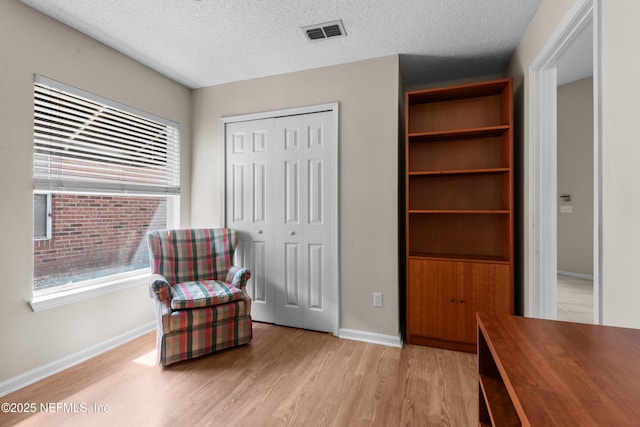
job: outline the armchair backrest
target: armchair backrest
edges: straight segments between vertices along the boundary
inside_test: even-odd
[[[152,273],[164,276],[167,281],[172,284],[188,281],[203,280],[224,280],[228,271],[232,265],[233,255],[237,245],[238,238],[237,231],[223,228],[215,229],[182,229],[149,231],[147,235]]]

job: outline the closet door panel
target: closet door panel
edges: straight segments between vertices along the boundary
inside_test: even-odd
[[[252,315],[255,320],[273,323],[275,319],[275,295],[273,290],[275,254],[273,238],[275,234],[273,220],[269,213],[269,204],[273,197],[269,178],[272,159],[275,154],[274,137],[274,119],[267,119],[247,122],[229,123],[225,127],[226,153],[226,226],[239,231],[239,241],[234,263],[249,268],[253,275],[247,284],[247,291],[252,298]]]
[[[300,159],[303,135],[300,116],[290,116],[275,119],[277,152],[275,180],[276,190],[276,197],[280,197],[274,205],[274,215],[276,219],[276,266],[281,275],[281,281],[276,284],[276,323],[287,326],[303,328],[303,290],[301,286],[303,279],[302,251],[303,243],[302,239],[303,225],[301,220],[302,208],[301,200],[303,189],[301,185],[303,164]]]
[[[332,212],[336,198],[330,193],[333,185],[332,179],[337,178],[337,167],[332,156],[333,139],[334,133],[332,115],[328,112],[304,115],[303,124],[304,133],[302,159],[305,165],[303,185],[305,190],[303,194],[304,241],[305,249],[304,267],[306,288],[304,293],[305,301],[304,327],[308,329],[327,331],[332,331],[332,307],[329,296],[329,286],[335,254],[331,249],[334,237],[332,233]]]
[[[300,223],[299,213],[300,209],[300,193],[299,189],[300,181],[300,162],[297,160],[288,160],[284,162],[284,210],[284,217],[282,219],[286,225],[296,225]]]
[[[300,246],[296,243],[287,243],[285,246],[284,269],[285,273],[284,280],[284,303],[286,307],[298,309],[299,307],[299,286]]]
[[[310,310],[324,310],[324,263],[323,258],[324,246],[316,244],[309,244],[307,258],[309,262],[307,284],[308,306]]]
[[[253,186],[253,222],[256,224],[261,223],[265,223],[266,219],[266,202],[267,204],[266,195],[267,191],[266,186],[266,177],[267,165],[264,163],[256,163],[253,164],[253,177],[254,181]]]

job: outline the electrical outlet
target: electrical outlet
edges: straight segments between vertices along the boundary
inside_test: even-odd
[[[384,306],[383,305],[383,294],[378,292],[374,292],[373,295],[373,306],[380,307]]]
[[[561,206],[560,209],[560,213],[572,213],[572,206],[570,205],[566,206]]]

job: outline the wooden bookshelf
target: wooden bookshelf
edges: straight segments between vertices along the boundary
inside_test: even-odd
[[[423,344],[472,352],[476,350],[475,310],[513,313],[513,148],[512,85],[510,79],[474,84],[410,92],[406,92],[406,140],[405,209],[407,268],[407,339],[408,343]],[[451,328],[443,320],[466,323]],[[491,284],[487,280],[499,280]]]

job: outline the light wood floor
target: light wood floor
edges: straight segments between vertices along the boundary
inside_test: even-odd
[[[155,365],[155,340],[153,334],[148,334],[109,352],[2,398],[0,402],[35,403],[38,408],[35,414],[0,414],[0,425],[7,426],[262,426],[477,426],[477,360],[475,355],[406,344],[403,349],[340,339],[327,334],[254,323],[254,338],[251,344],[166,368]],[[67,408],[90,413],[68,413],[62,405],[57,413],[42,413],[40,404],[66,404]]]
[[[594,316],[593,305],[593,281],[566,276],[558,275],[557,282],[557,319],[559,320],[583,323],[593,323]]]

